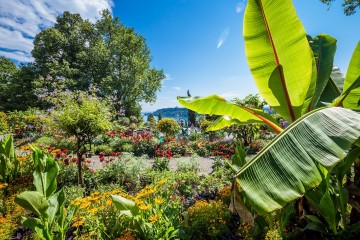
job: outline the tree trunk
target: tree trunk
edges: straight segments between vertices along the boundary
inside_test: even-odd
[[[84,181],[82,171],[82,164],[81,157],[82,159],[81,144],[81,139],[78,138],[77,141],[77,147],[76,151],[78,160],[77,162],[78,170],[78,183],[83,189],[84,187]]]

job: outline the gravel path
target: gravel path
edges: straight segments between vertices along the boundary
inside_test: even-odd
[[[214,161],[215,160],[211,158],[197,157],[199,161],[200,164],[198,174],[200,175],[207,174],[211,173],[212,169],[213,168],[211,168]],[[102,167],[106,164],[105,163],[101,163],[99,159],[99,156],[95,155],[90,158],[88,158],[86,159],[91,159],[92,162],[90,163],[93,169],[97,169]],[[176,169],[176,165],[177,161],[187,159],[191,160],[191,157],[181,157],[179,158],[174,158],[170,159],[170,169],[175,171]],[[153,160],[151,159],[149,159],[148,164],[149,162],[149,167],[151,167]],[[105,157],[105,159],[109,159],[111,157]]]

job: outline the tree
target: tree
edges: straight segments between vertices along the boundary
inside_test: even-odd
[[[162,120],[162,115],[160,111],[158,114],[158,121]]]
[[[115,109],[118,116],[124,115],[128,116],[135,115],[130,112],[135,108],[140,110],[139,101],[154,102],[156,98],[156,92],[161,88],[161,81],[165,76],[162,70],[158,70],[150,67],[151,55],[145,40],[142,36],[135,33],[134,29],[125,27],[117,18],[113,18],[108,10],[101,12],[102,18],[94,24],[82,19],[80,15],[67,12],[57,18],[55,26],[42,31],[36,36],[32,53],[37,67],[37,71],[40,76],[37,89],[41,92],[45,88],[48,94],[58,91],[73,91],[77,90],[86,91],[90,88],[96,87],[98,96],[108,98]],[[140,111],[136,110],[137,116]]]
[[[342,7],[343,5],[345,15],[349,16],[355,14],[356,12],[356,8],[359,8],[360,6],[360,0],[343,0]],[[322,2],[328,5],[329,6],[331,6],[332,2],[336,1],[334,0],[319,0]]]
[[[179,132],[180,131],[180,127],[179,125],[174,119],[170,118],[163,118],[162,120],[158,121],[157,126],[156,126],[159,131],[163,133],[167,136],[173,136]]]
[[[111,116],[107,101],[103,101],[96,97],[82,92],[76,92],[76,95],[64,95],[56,107],[56,111],[53,114],[54,119],[59,129],[65,132],[66,136],[75,136],[77,143],[76,152],[77,156],[78,172],[78,181],[79,185],[84,186],[84,182],[82,172],[82,157],[85,151],[85,144],[89,142],[99,134],[110,128],[110,120]]]
[[[188,121],[191,125],[195,126],[196,117],[196,113],[190,109],[188,109]],[[191,95],[188,89],[187,94],[188,95],[186,96],[191,97]]]
[[[0,57],[0,110],[5,111],[6,111],[6,107],[5,106],[8,102],[8,98],[9,86],[13,79],[17,71],[18,71],[14,63],[9,59],[5,57],[1,56]]]

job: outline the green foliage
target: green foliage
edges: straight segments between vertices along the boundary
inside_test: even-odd
[[[203,120],[205,121],[201,122],[200,127],[202,131],[202,132],[206,132],[206,130],[212,123],[212,122],[208,120]]]
[[[161,171],[159,172],[165,171],[169,171],[169,159],[165,158],[156,157],[154,160],[152,167],[153,170],[156,171]]]
[[[9,129],[9,127],[7,121],[7,117],[6,113],[2,112],[0,112],[0,134],[6,133]]]
[[[67,96],[65,95],[60,99],[56,110],[53,114],[54,119],[59,129],[65,132],[66,136],[75,136],[77,143],[76,150],[77,158],[81,159],[84,149],[86,143],[90,142],[97,135],[109,129],[111,125],[110,122],[111,114],[107,102],[102,101],[95,96],[92,96],[79,92],[74,96]],[[84,185],[82,173],[81,161],[78,161],[78,179],[79,185]]]
[[[162,120],[158,121],[157,125],[157,129],[161,132],[167,135],[168,136],[173,136],[179,132],[180,128],[180,127],[177,122],[173,119],[169,118],[163,118]]]
[[[111,102],[119,117],[124,113],[128,117],[132,115],[140,116],[140,101],[151,102],[156,101],[156,92],[161,88],[161,80],[165,78],[163,71],[150,67],[151,56],[149,49],[143,37],[135,32],[133,28],[127,28],[117,18],[113,18],[109,10],[103,10],[100,19],[94,24],[84,19],[78,14],[73,14],[67,11],[57,17],[54,27],[48,28],[36,35],[32,54],[35,60],[38,75],[43,76],[35,82],[37,93],[48,97],[67,90],[71,92],[88,90],[91,86],[96,87],[99,96],[106,96]]]
[[[40,238],[49,240],[54,239],[64,239],[72,218],[76,210],[76,207],[70,206],[65,213],[65,195],[62,189],[55,193],[57,185],[56,181],[56,177],[58,173],[58,166],[55,160],[48,155],[36,148],[33,148],[34,174],[33,172],[34,179],[33,183],[36,187],[36,191],[26,191],[21,193],[16,196],[15,201],[20,206],[36,215],[35,217],[26,216],[22,218],[22,225],[33,230]]]
[[[18,168],[19,162],[17,159],[16,151],[14,145],[13,139],[11,135],[10,135],[1,140],[0,141],[0,175],[2,179],[3,182],[8,183],[17,178]]]
[[[109,163],[106,168],[101,168],[96,171],[95,176],[96,182],[104,184],[112,183],[116,183],[120,186],[122,186],[129,191],[137,189],[141,186],[141,179],[145,173],[147,168],[146,159],[142,157],[135,157],[131,154],[126,154],[124,153],[119,159]]]

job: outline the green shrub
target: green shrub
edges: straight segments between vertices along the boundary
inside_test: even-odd
[[[133,152],[133,145],[131,144],[124,144],[121,149],[122,152],[126,152],[130,153]]]
[[[162,120],[158,121],[157,126],[156,126],[159,131],[167,135],[168,136],[173,136],[179,132],[180,128],[180,127],[176,121],[174,119],[170,118],[163,118]]]
[[[103,152],[108,156],[112,154],[112,150],[110,146],[106,145],[98,145],[100,146],[95,146],[94,148],[95,154],[99,154]]]
[[[110,145],[113,151],[119,152],[120,151],[124,151],[123,148],[124,145],[127,144],[132,144],[132,140],[130,138],[126,138],[125,137],[121,138],[117,138],[113,140],[115,141],[112,141],[111,145]]]
[[[177,171],[181,172],[185,172],[190,171],[197,172],[199,169],[200,163],[198,158],[197,157],[193,157],[189,159],[181,159],[177,160],[176,164],[177,170]]]
[[[110,183],[117,184],[124,187],[127,191],[133,191],[140,188],[140,179],[144,176],[148,167],[146,158],[140,157],[134,157],[133,154],[128,154],[124,153],[119,159],[109,163],[108,167],[104,168],[98,169],[95,173],[96,182],[104,184],[108,184]]]
[[[162,158],[156,157],[154,160],[153,164],[152,169],[156,171],[169,171],[169,159],[165,158]]]
[[[35,141],[35,145],[36,144],[40,146],[45,147],[49,146],[58,147],[58,141],[52,137],[51,137],[44,136],[39,138]]]
[[[76,143],[75,139],[64,137],[66,138],[61,139],[57,144],[57,148],[63,148],[73,151],[76,149]]]

